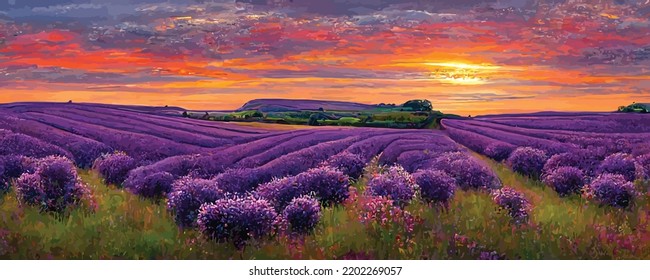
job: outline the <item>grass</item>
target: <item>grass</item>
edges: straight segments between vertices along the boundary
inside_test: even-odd
[[[475,191],[459,191],[446,208],[432,206],[416,201],[406,208],[416,219],[414,231],[410,234],[398,225],[390,227],[367,226],[358,221],[359,202],[349,201],[344,205],[324,210],[321,222],[314,233],[304,238],[277,236],[258,241],[241,252],[228,244],[219,244],[203,239],[195,230],[179,230],[163,203],[142,199],[116,187],[104,185],[94,172],[81,170],[79,175],[92,189],[97,205],[96,211],[76,209],[63,216],[41,213],[36,208],[20,206],[12,192],[8,193],[0,203],[0,258],[7,259],[331,259],[354,258],[391,259],[476,259],[483,251],[494,251],[510,259],[650,259],[648,215],[649,209],[646,200],[642,199],[630,210],[618,210],[592,204],[579,197],[561,198],[552,190],[535,181],[516,174],[503,165],[481,157],[495,170],[504,183],[524,193],[534,206],[528,224],[514,225],[503,211],[499,211],[488,193]],[[361,180],[353,186],[358,193],[363,191],[365,181]]]

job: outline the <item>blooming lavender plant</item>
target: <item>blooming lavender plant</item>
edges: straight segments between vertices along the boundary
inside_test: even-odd
[[[587,188],[587,196],[594,199],[604,205],[620,208],[625,208],[631,205],[637,195],[633,184],[627,180],[623,175],[606,173],[599,176],[590,183]]]
[[[547,156],[545,152],[541,150],[529,147],[521,147],[513,151],[507,161],[508,165],[515,171],[520,173],[524,175],[536,178],[536,177],[540,176],[547,159]]]
[[[210,239],[220,242],[231,242],[238,248],[242,249],[250,239],[259,239],[271,234],[276,221],[277,215],[270,203],[265,200],[252,197],[246,197],[244,198],[236,198],[220,199],[213,203],[203,204],[199,211],[197,222],[200,232]]]
[[[344,174],[340,171],[331,167],[321,167],[308,170],[295,176],[295,182],[299,185],[299,189],[313,193],[315,198],[317,198],[324,207],[327,207],[340,204],[349,197],[349,177]]]
[[[396,165],[388,168],[382,172],[373,176],[367,184],[366,194],[370,196],[378,196],[390,199],[398,206],[403,207],[409,204],[414,197],[417,185],[413,177],[400,166]]]
[[[491,144],[490,144],[485,148],[484,153],[487,156],[499,162],[507,159],[515,148],[515,146],[507,143],[501,142],[495,142]]]
[[[196,221],[199,209],[204,203],[212,203],[224,197],[223,191],[218,188],[213,180],[199,179],[184,177],[177,180],[173,183],[172,188],[168,195],[167,208],[174,213],[174,218],[177,224],[183,227],[192,227],[196,226]]]
[[[455,179],[443,171],[435,170],[421,170],[412,175],[420,189],[420,195],[423,200],[428,203],[435,203],[445,205],[447,205],[455,193],[456,185]]]
[[[225,192],[229,193],[238,194],[244,194],[252,191],[260,185],[260,180],[257,175],[257,170],[248,168],[246,169],[229,169],[220,174],[215,177],[215,181],[219,188]]]
[[[560,196],[566,196],[572,194],[579,193],[583,187],[585,183],[585,176],[581,170],[575,167],[567,166],[562,166],[550,172],[543,178],[543,182],[554,189]]]
[[[623,153],[616,153],[606,157],[602,162],[599,167],[600,173],[604,173],[617,174],[621,175],[628,181],[634,181],[636,177],[637,173],[637,167],[635,159],[631,155]]]
[[[283,178],[278,178],[274,179],[270,182],[260,185],[256,191],[255,195],[268,201],[280,212],[294,199],[308,194],[311,191],[303,185],[298,184],[295,177],[285,177]]]
[[[148,198],[158,199],[166,196],[166,194],[170,191],[175,178],[173,175],[167,172],[158,172],[147,176],[138,184],[128,188],[135,194]]]
[[[495,203],[502,209],[507,211],[509,215],[515,223],[522,223],[528,220],[530,210],[531,206],[527,199],[525,198],[523,194],[517,191],[510,187],[504,187],[497,190],[492,191],[492,198]]]
[[[322,164],[325,166],[333,167],[341,171],[346,175],[353,179],[359,178],[363,173],[366,162],[360,155],[345,151],[331,157],[326,161]]]
[[[502,185],[500,180],[496,174],[489,168],[474,158],[467,158],[453,161],[449,167],[448,173],[454,177],[458,186],[464,189],[484,190],[488,190],[500,188]]]
[[[321,218],[321,208],[318,200],[306,196],[293,199],[282,213],[283,219],[288,223],[289,229],[292,233],[301,234],[306,234],[310,233],[314,230]]]
[[[123,152],[116,152],[111,154],[106,154],[101,157],[97,159],[93,165],[93,168],[97,170],[103,178],[105,183],[109,184],[113,184],[119,186],[125,181],[127,177],[129,172],[136,167],[136,161],[125,153]]]
[[[62,212],[69,206],[79,205],[83,199],[90,197],[90,191],[86,185],[79,179],[74,164],[67,158],[56,156],[49,156],[38,161],[36,170],[34,174],[25,173],[18,178],[16,184],[16,189],[19,200],[23,203],[30,205],[40,206],[42,211],[55,212]]]

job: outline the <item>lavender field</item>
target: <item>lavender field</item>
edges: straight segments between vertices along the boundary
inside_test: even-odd
[[[18,103],[0,105],[0,259],[512,259],[646,259],[650,257],[650,206],[647,201],[650,172],[650,116],[639,114],[570,113],[490,116],[468,119],[443,119],[440,129],[404,129],[313,127],[293,126],[289,129],[263,124],[252,126],[184,118],[169,112],[181,112],[180,108],[114,106],[94,104]]]

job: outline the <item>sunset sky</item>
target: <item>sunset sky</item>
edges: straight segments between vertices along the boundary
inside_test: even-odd
[[[191,109],[233,109],[254,98],[288,98],[338,100],[368,103],[401,103],[407,100],[425,98],[432,101],[435,108],[449,113],[474,114],[547,110],[610,111],[633,102],[650,102],[650,0],[426,0],[168,0],[0,0],[0,103],[20,101],[61,101],[180,106]]]

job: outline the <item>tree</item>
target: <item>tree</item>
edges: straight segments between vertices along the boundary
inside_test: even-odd
[[[188,112],[186,111],[185,110],[182,114],[183,117],[188,118],[190,116]]]
[[[432,103],[428,100],[410,100],[405,103],[404,103],[403,107],[406,107],[411,108],[415,111],[432,111]]]

